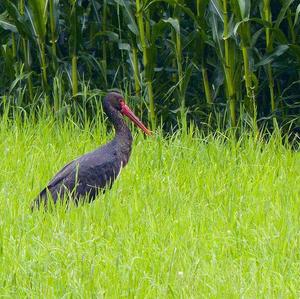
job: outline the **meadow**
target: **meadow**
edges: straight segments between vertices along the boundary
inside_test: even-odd
[[[42,295],[46,298],[180,298],[296,298],[300,296],[299,280],[300,270],[299,246],[300,242],[300,154],[283,145],[282,140],[275,134],[266,142],[244,134],[236,141],[218,133],[204,137],[193,128],[187,133],[179,133],[165,138],[159,130],[150,138],[146,138],[136,131],[131,160],[109,192],[98,197],[94,203],[71,208],[66,212],[63,207],[57,207],[53,212],[30,211],[30,203],[52,176],[68,161],[106,142],[114,135],[99,121],[81,126],[69,120],[59,122],[49,115],[38,120],[12,121],[2,117],[0,127],[0,298],[38,298]]]
[[[165,131],[177,124],[177,120],[186,117],[199,125],[205,123],[212,129],[241,128],[253,118],[258,127],[273,130],[275,119],[286,131],[300,128],[299,114],[300,54],[300,3],[295,0],[238,0],[80,0],[60,1],[56,0],[1,0],[0,5],[0,70],[0,106],[4,96],[13,106],[29,110],[33,105],[50,104],[55,110],[72,104],[75,99],[77,104],[84,106],[86,92],[105,91],[111,88],[118,88],[128,95],[135,98],[135,107],[153,129],[161,120]]]

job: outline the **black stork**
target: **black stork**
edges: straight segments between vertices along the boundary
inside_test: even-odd
[[[106,188],[111,188],[114,181],[120,173],[122,168],[127,164],[131,154],[132,138],[131,132],[123,119],[122,115],[126,116],[148,135],[152,134],[135,115],[125,103],[124,99],[119,93],[111,92],[103,99],[103,108],[108,118],[112,123],[115,129],[115,136],[113,140],[103,146],[76,159],[72,161],[63,167],[40,193],[36,199],[32,203],[31,209],[38,208],[43,204],[46,208],[50,197],[55,204],[59,199],[63,199],[67,195],[77,204],[82,198],[89,202],[93,201],[100,191],[104,192]]]

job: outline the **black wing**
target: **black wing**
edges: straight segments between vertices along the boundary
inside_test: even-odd
[[[39,207],[42,202],[47,206],[48,196],[49,191],[55,204],[58,198],[63,198],[66,192],[69,192],[72,198],[77,202],[82,197],[88,197],[89,201],[92,201],[95,197],[100,189],[110,188],[120,171],[122,166],[121,162],[114,153],[108,154],[104,147],[85,155],[67,164],[61,169],[41,192],[33,204],[32,209],[36,206]]]

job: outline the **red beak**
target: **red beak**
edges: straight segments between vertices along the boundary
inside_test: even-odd
[[[142,130],[146,135],[150,135],[152,134],[151,131],[146,128],[146,127],[138,118],[125,103],[126,102],[121,102],[122,107],[121,112],[122,114],[126,116]]]

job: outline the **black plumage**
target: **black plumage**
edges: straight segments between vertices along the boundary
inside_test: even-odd
[[[123,119],[122,114],[127,116],[147,134],[151,133],[138,119],[128,107],[120,94],[111,91],[103,100],[103,108],[109,120],[113,123],[116,134],[113,140],[103,146],[72,161],[61,169],[41,192],[32,204],[32,209],[39,208],[42,204],[46,207],[50,196],[55,204],[60,199],[64,199],[72,198],[76,204],[81,200],[93,201],[99,192],[111,187],[121,170],[128,162],[131,152],[132,136],[130,131]]]

